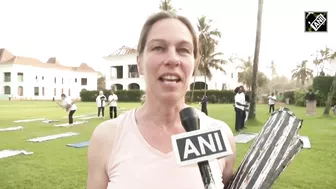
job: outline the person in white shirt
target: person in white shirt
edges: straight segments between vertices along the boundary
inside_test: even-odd
[[[236,93],[235,98],[235,109],[236,115],[235,124],[235,128],[236,132],[238,132],[244,128],[244,119],[245,121],[244,113],[245,109],[247,106],[245,101],[245,97],[244,93],[241,92],[243,91],[242,87],[237,87],[234,92]]]
[[[75,103],[76,102],[73,102],[68,96],[67,98],[65,94],[61,94],[62,102],[56,101],[57,104],[63,109],[65,109],[68,113],[69,111],[68,118],[69,125],[72,125],[73,123],[73,116],[77,109],[77,107]]]
[[[269,113],[273,113],[275,109],[275,106],[274,108],[276,101],[276,97],[273,92],[268,98],[269,109]]]
[[[101,114],[102,112],[102,116],[101,117],[104,117],[105,107],[105,103],[107,99],[106,98],[103,92],[104,91],[99,91],[99,94],[96,98],[96,102],[98,110],[98,117],[100,117],[100,112]]]
[[[112,119],[117,117],[117,106],[118,96],[112,91],[111,90],[111,94],[108,99],[109,102],[108,103],[110,106],[109,110],[110,116],[111,120]]]

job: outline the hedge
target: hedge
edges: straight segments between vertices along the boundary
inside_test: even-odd
[[[234,92],[230,90],[208,90],[207,92],[208,102],[211,103],[234,103]],[[118,101],[121,102],[140,102],[140,99],[144,92],[143,90],[119,90],[114,92],[116,93],[114,94],[118,95]],[[84,89],[80,93],[81,101],[86,102],[94,102],[99,92],[97,90],[89,91]],[[194,97],[193,101],[196,102],[200,102],[204,94],[204,90],[195,90],[194,93]],[[191,97],[192,91],[188,91],[186,95],[186,101],[189,102]],[[108,97],[110,94],[110,90],[103,90],[105,96]],[[245,92],[249,95],[251,95],[249,91]]]

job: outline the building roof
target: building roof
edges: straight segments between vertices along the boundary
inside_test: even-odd
[[[37,59],[28,57],[18,56],[13,55],[12,53],[7,50],[3,48],[1,49],[0,50],[0,65],[3,64],[14,64],[31,66],[36,67],[48,68],[53,69],[66,70],[80,72],[96,72],[96,71],[85,63],[80,64],[80,66],[76,67],[65,66],[59,63],[59,61],[54,57],[49,58],[47,62],[43,62]]]
[[[132,48],[133,47],[123,46],[111,54],[106,57],[113,57],[126,55],[131,54],[135,54],[137,51],[136,47]]]

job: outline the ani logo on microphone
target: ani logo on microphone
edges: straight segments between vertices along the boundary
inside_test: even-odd
[[[178,134],[172,136],[172,141],[173,149],[178,165],[182,166],[204,161],[211,160],[223,157],[234,154],[232,152],[231,146],[227,138],[223,128],[214,128],[210,129],[202,130],[197,130],[189,132]]]
[[[327,13],[329,12],[305,12],[305,32],[327,32],[328,28],[328,15]]]

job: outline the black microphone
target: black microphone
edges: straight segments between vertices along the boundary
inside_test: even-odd
[[[180,114],[181,123],[186,131],[187,132],[198,130],[200,129],[200,121],[196,111],[195,108],[189,107],[182,109],[179,114]],[[212,174],[208,159],[197,163],[200,171],[203,183],[205,189],[216,189],[215,183]]]

